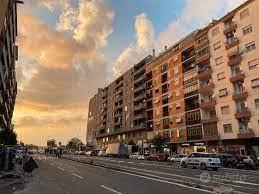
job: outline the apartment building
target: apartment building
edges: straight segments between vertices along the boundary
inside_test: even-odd
[[[259,154],[258,140],[259,140],[259,90],[259,54],[258,50],[259,38],[259,24],[257,11],[259,7],[259,0],[249,0],[213,24],[209,29],[207,33],[207,37],[209,42],[210,54],[210,76],[210,85],[213,90],[212,96],[207,95],[206,98],[210,98],[210,104],[214,106],[212,112],[207,111],[203,111],[202,118],[208,119],[212,128],[210,129],[212,134],[218,134],[224,147],[222,149],[237,151],[242,154],[246,154],[250,150],[254,150]]]
[[[90,99],[89,103],[88,116],[86,136],[86,141],[87,145],[91,145],[96,144],[96,140],[94,138],[99,132],[99,127],[104,127],[101,125],[104,125],[103,122],[104,121],[106,125],[106,120],[105,116],[100,114],[103,111],[102,106],[105,107],[105,103],[103,106],[102,103],[103,89],[100,89],[99,87],[97,94],[96,94]]]
[[[145,78],[146,80],[145,69],[146,64],[153,56],[148,56],[142,60],[106,87],[99,89],[97,94],[89,101],[89,107],[87,133],[87,142],[96,140],[96,144],[102,147],[107,147],[108,144],[113,143],[132,143],[140,145],[143,147],[146,133],[146,131],[145,90]]]
[[[259,118],[258,111],[259,95],[258,91],[259,69],[258,65],[259,61],[259,52],[257,51],[259,22],[256,19],[259,2],[258,0],[249,0],[222,18],[210,24],[204,28],[196,31],[190,34],[152,60],[146,67],[147,107],[147,126],[149,129],[148,138],[152,139],[156,135],[160,134],[166,138],[168,146],[172,151],[182,152],[186,153],[194,151],[236,151],[242,154],[246,154],[252,149],[259,153],[258,142],[259,138]]]
[[[14,108],[17,91],[17,86],[15,70],[15,61],[18,60],[18,48],[15,44],[17,33],[17,7],[16,3],[22,3],[21,1],[7,0],[1,0],[0,13],[0,78],[1,76],[0,83],[1,90],[0,97],[1,109],[0,118],[0,130],[12,130],[12,119]]]

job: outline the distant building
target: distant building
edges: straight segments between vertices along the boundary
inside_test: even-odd
[[[56,147],[57,145],[56,144],[56,140],[54,139],[50,139],[52,140],[48,140],[47,143],[47,147]]]
[[[15,44],[17,33],[17,3],[21,3],[21,1],[7,0],[1,0],[0,7],[0,92],[1,90],[0,97],[0,105],[1,103],[0,111],[1,109],[0,118],[0,130],[7,129],[11,129],[12,119],[16,97],[17,91],[17,86],[15,70],[15,61],[18,60],[18,48]]]

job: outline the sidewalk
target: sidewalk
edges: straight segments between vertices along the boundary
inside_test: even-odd
[[[16,166],[16,168],[10,171],[0,171],[0,190],[4,190],[5,188],[14,187],[16,185],[20,185],[24,183],[24,179],[23,178],[21,166]]]

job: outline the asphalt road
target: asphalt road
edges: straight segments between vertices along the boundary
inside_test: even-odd
[[[60,159],[43,155],[33,155],[40,169],[34,172],[33,177],[29,177],[23,189],[16,191],[10,191],[7,193],[22,194],[87,194],[85,193],[94,194],[154,194],[161,193],[165,194],[180,193],[186,194],[191,193],[195,194],[198,193],[212,193],[206,190],[189,186],[188,185],[179,183],[173,179],[166,179],[166,174],[161,176],[155,172],[137,173],[137,168],[129,172],[115,170],[111,167],[105,168],[69,160],[65,159]],[[119,162],[121,163],[125,163],[125,166],[134,168],[135,163],[127,163],[132,161]],[[96,158],[101,162],[113,162],[111,161],[105,161],[111,158]],[[114,158],[115,163],[120,161]],[[82,160],[90,158],[82,157]],[[164,172],[159,170],[160,173]]]
[[[167,181],[178,184],[190,186],[190,184],[194,187],[208,188],[208,189],[212,188],[216,189],[224,187],[224,189],[231,189],[237,191],[248,193],[259,193],[259,171],[248,170],[238,169],[231,169],[223,168],[217,171],[205,170],[186,168],[186,169],[179,166],[179,164],[175,164],[159,162],[155,162],[143,160],[136,160],[113,158],[109,158],[91,157],[70,155],[64,157],[82,162],[87,162],[91,161],[92,163],[97,165],[106,166],[106,168],[116,168],[122,171],[129,172],[138,176],[142,176],[150,178],[154,178],[161,181]],[[182,185],[182,192],[187,189]],[[148,191],[143,193],[153,193],[153,191],[146,190]],[[177,190],[173,188],[173,193],[177,193]],[[198,192],[196,189],[191,192]],[[190,190],[188,189],[187,194]]]

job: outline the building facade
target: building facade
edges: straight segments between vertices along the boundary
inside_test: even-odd
[[[18,48],[15,44],[17,33],[17,7],[16,3],[21,3],[20,1],[8,0],[2,0],[0,8],[0,78],[1,76],[0,83],[1,90],[0,97],[1,109],[0,118],[0,130],[8,129],[7,130],[11,129],[12,123],[11,121],[12,119],[14,108],[17,91],[17,86],[15,70],[15,61],[18,60]]]
[[[97,136],[101,142],[126,142],[131,139],[146,141],[152,140],[157,135],[164,137],[167,143],[167,149],[172,152],[187,153],[194,151],[207,151],[218,152],[227,151],[242,154],[250,154],[254,151],[259,157],[259,54],[258,50],[259,38],[259,22],[256,11],[259,7],[259,0],[248,0],[237,8],[218,20],[214,20],[211,24],[188,35],[158,55],[151,57],[141,66],[141,62],[103,90],[107,92],[107,109],[103,109],[107,116],[102,129]],[[116,87],[123,87],[117,92]],[[117,100],[116,94],[120,95]],[[116,126],[115,122],[119,122]]]
[[[126,72],[106,87],[98,90],[98,93],[89,101],[89,107],[87,133],[87,142],[91,141],[101,147],[105,147],[109,144],[122,142],[126,143],[143,144],[143,140],[146,139],[146,129],[145,84],[146,75],[145,74],[145,66],[152,57],[148,56]]]

